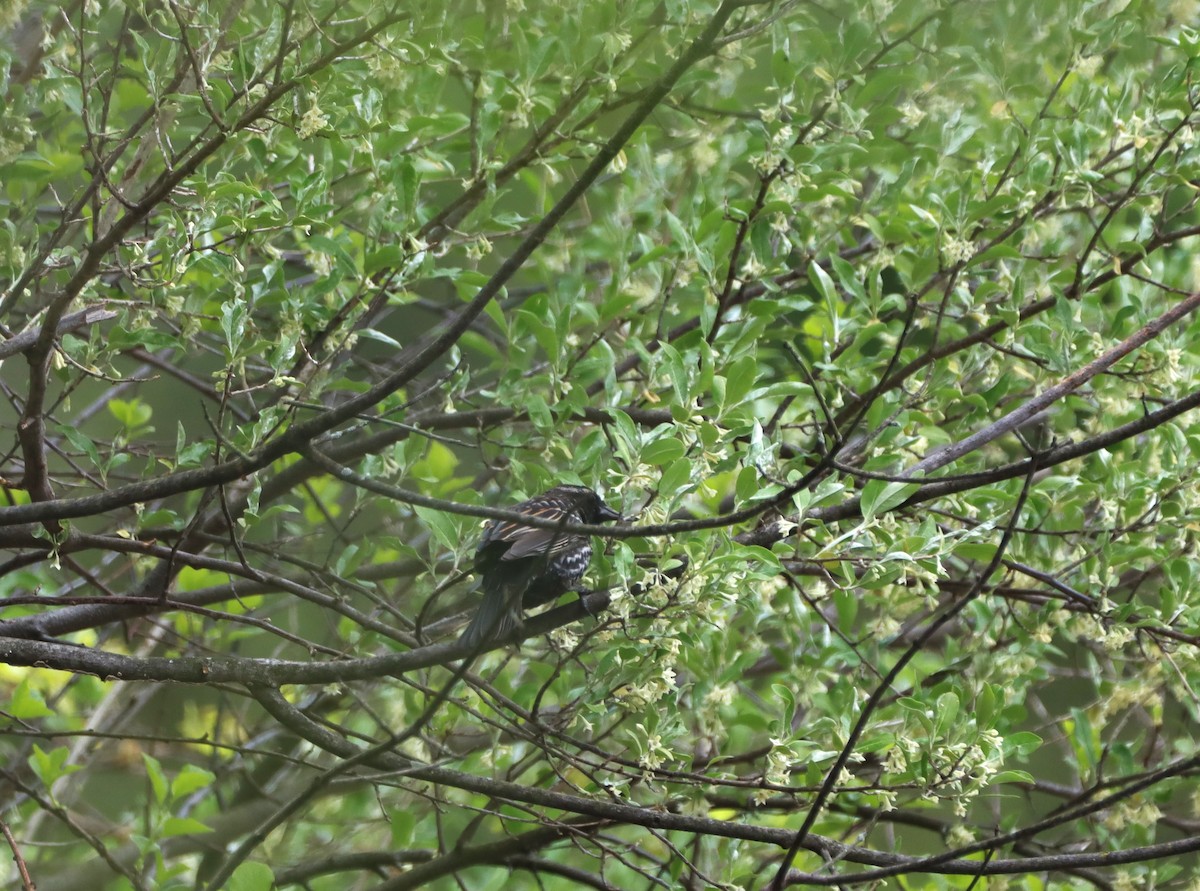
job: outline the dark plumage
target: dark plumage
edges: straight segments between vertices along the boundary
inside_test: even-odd
[[[568,591],[577,591],[591,558],[592,548],[588,538],[554,529],[526,526],[514,521],[495,520],[487,523],[477,549],[475,570],[481,577],[480,586],[483,598],[478,611],[460,638],[474,650],[486,641],[506,637],[522,625],[524,611],[549,602]],[[531,517],[574,523],[594,524],[620,519],[620,514],[608,507],[594,491],[582,486],[560,485],[515,506],[513,510]]]

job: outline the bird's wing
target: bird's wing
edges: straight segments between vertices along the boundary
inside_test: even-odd
[[[516,560],[531,556],[551,556],[578,544],[580,537],[564,533],[562,530],[530,527],[515,521],[498,521],[486,528],[479,546],[480,552],[498,542],[507,542],[511,544],[499,558],[504,561]],[[562,520],[564,516],[563,505],[554,502],[540,503],[528,503],[517,507],[529,516],[549,520]],[[566,522],[578,522],[578,517],[570,516]]]
[[[549,557],[578,546],[581,540],[579,537],[550,529],[536,529],[528,528],[528,534],[515,538],[512,545],[501,557],[501,561],[509,561],[534,556]]]

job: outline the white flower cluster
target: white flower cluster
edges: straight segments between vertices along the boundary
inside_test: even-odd
[[[658,733],[649,732],[642,723],[636,725],[639,732],[639,737],[637,741],[641,750],[639,758],[639,763],[644,769],[652,771],[673,760],[674,754],[671,749],[667,747]]]
[[[6,164],[14,160],[34,138],[34,134],[27,118],[14,116],[4,116],[3,126],[0,130],[0,164]]]
[[[678,654],[679,640],[672,638],[664,638],[666,646],[658,650],[656,658],[646,663],[655,666],[656,674],[639,682],[628,684],[618,689],[614,695],[622,707],[630,711],[640,711],[657,702],[677,687],[677,673],[674,666]]]
[[[491,253],[493,248],[492,242],[484,236],[480,236],[467,243],[466,248],[466,253],[469,259],[476,261]]]
[[[989,728],[979,732],[974,742],[955,742],[935,745],[928,755],[938,782],[922,794],[927,799],[933,801],[939,798],[950,801],[956,816],[965,816],[970,804],[1003,767],[1003,739],[997,731]],[[884,767],[885,773],[902,774],[922,757],[922,747],[913,737],[900,735],[886,757]]]
[[[926,116],[926,112],[910,100],[901,104],[898,108],[902,116],[902,122],[905,126],[912,127],[916,125]]]
[[[403,48],[393,50],[387,44],[380,44],[380,52],[370,54],[367,58],[367,65],[372,75],[372,79],[376,84],[393,89],[400,89],[405,86],[409,77],[410,65],[406,59],[406,54]]]
[[[1145,827],[1153,827],[1162,816],[1160,809],[1152,802],[1145,801],[1136,796],[1119,803],[1106,814],[1103,820],[1104,826],[1114,832],[1118,832],[1130,826]]]
[[[965,239],[955,235],[947,234],[943,236],[942,252],[948,262],[955,264],[963,263],[971,259],[976,251],[976,247],[969,239]]]
[[[304,114],[297,129],[297,135],[302,139],[308,139],[326,127],[328,123],[327,117],[322,113],[315,100]]]
[[[767,148],[762,155],[758,156],[754,162],[756,169],[762,174],[768,174],[775,170],[786,160],[795,138],[795,132],[791,126],[785,124],[776,131],[771,137]]]
[[[1082,77],[1088,79],[1093,78],[1100,68],[1103,62],[1103,57],[1099,55],[1081,55],[1076,57],[1074,65],[1076,72]]]
[[[767,764],[763,779],[765,784],[769,784],[773,786],[785,786],[789,783],[791,772],[792,755],[782,744],[782,740],[772,740],[773,747],[767,756]],[[764,787],[756,790],[753,794],[752,798],[755,805],[760,805],[764,803],[774,794],[773,790]]]

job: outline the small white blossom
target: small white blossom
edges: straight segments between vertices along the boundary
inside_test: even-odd
[[[896,745],[889,749],[884,762],[884,771],[889,774],[898,774],[902,773],[907,769],[908,763],[908,757],[902,746]]]
[[[777,746],[768,753],[767,760],[767,766],[764,776],[764,781],[769,784],[777,786],[787,785],[791,774],[791,755],[785,748]]]
[[[1181,371],[1181,350],[1178,348],[1168,348],[1165,352],[1166,368],[1165,370],[1168,381],[1174,382],[1179,379]]]
[[[965,263],[976,253],[976,246],[968,239],[961,238],[955,235],[946,234],[943,238],[942,251],[947,261],[953,264]]]
[[[645,770],[655,770],[673,758],[673,753],[664,743],[660,735],[656,733],[646,733],[644,725],[638,724],[637,729],[645,734],[644,749],[639,758],[639,763]]]
[[[1119,872],[1113,877],[1112,884],[1114,891],[1137,891],[1145,886],[1144,880],[1140,877],[1128,872]]]
[[[957,824],[947,833],[946,840],[951,846],[956,848],[968,846],[975,841],[974,835],[968,827],[962,824]]]
[[[1108,633],[1103,640],[1103,645],[1106,651],[1111,652],[1116,652],[1122,650],[1135,636],[1134,631],[1128,627],[1123,625],[1117,625],[1109,629]]]
[[[902,116],[901,120],[904,125],[910,127],[917,125],[926,116],[926,112],[910,100],[903,103],[899,106],[899,110]]]
[[[691,153],[693,163],[697,171],[702,174],[710,171],[721,158],[720,152],[708,142],[700,142],[693,146]]]
[[[303,116],[297,129],[297,135],[302,139],[308,139],[327,126],[328,121],[314,100]]]
[[[572,650],[578,645],[579,639],[577,634],[565,628],[560,628],[552,630],[549,636],[552,643],[556,646],[564,650]]]
[[[1079,55],[1075,61],[1075,69],[1082,77],[1090,79],[1097,73],[1103,61],[1102,57],[1098,55]]]
[[[467,257],[472,260],[476,261],[491,253],[493,247],[491,242],[485,237],[480,236],[469,243],[466,248]]]
[[[705,696],[705,700],[707,704],[718,706],[732,704],[737,689],[731,684],[720,684],[709,690]]]

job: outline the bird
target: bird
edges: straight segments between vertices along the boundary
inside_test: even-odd
[[[593,554],[589,538],[558,529],[527,526],[515,520],[492,520],[485,527],[477,548],[474,569],[479,576],[483,597],[477,612],[459,640],[474,651],[487,642],[507,637],[522,626],[524,611],[552,601],[568,591],[577,591]],[[621,519],[621,514],[608,506],[593,489],[575,485],[558,485],[515,506],[512,510],[525,516],[566,523],[597,524]]]

